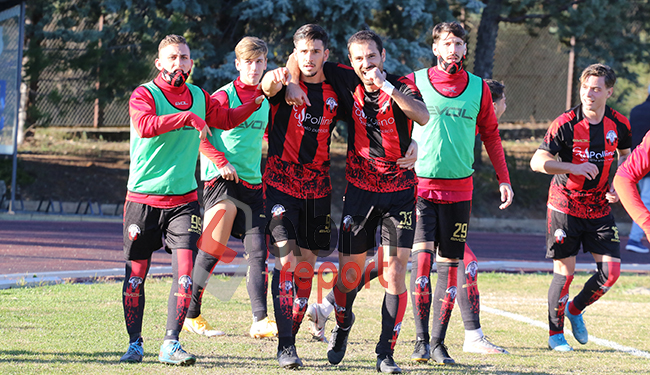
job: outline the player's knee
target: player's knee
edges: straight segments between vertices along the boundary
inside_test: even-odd
[[[599,270],[600,274],[600,278],[603,286],[612,287],[620,276],[620,262],[606,262]]]

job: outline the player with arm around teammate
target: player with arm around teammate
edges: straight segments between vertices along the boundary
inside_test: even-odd
[[[315,263],[319,253],[330,249],[331,223],[330,141],[339,108],[339,98],[325,79],[322,68],[329,54],[327,33],[318,25],[308,24],[299,28],[294,35],[294,54],[300,70],[298,77],[301,92],[311,100],[311,106],[286,104],[285,98],[285,85],[291,77],[287,68],[280,68],[267,73],[262,80],[262,87],[271,105],[268,158],[263,179],[267,202],[268,232],[276,259],[272,282],[272,293],[278,332],[278,346],[277,357],[279,365],[284,368],[296,368],[304,366],[295,348],[295,337],[302,322],[311,292]]]
[[[254,338],[270,337],[278,334],[275,322],[267,316],[268,271],[266,264],[268,254],[264,233],[266,221],[262,188],[261,161],[262,157],[262,143],[268,120],[269,104],[265,99],[259,108],[239,126],[230,130],[212,129],[213,134],[201,143],[201,179],[204,183],[203,203],[204,207],[204,229],[213,228],[212,237],[217,241],[208,248],[199,250],[194,267],[194,284],[192,298],[183,329],[209,337],[225,334],[215,329],[201,316],[201,305],[203,294],[211,273],[222,256],[216,243],[226,245],[231,235],[243,241],[248,266],[246,280],[247,290],[250,298],[253,320],[249,333]],[[264,41],[256,37],[246,36],[235,47],[235,65],[240,74],[237,79],[216,91],[212,96],[223,108],[237,108],[250,99],[262,95],[258,85],[266,68],[268,47]],[[250,207],[252,217],[248,218],[241,205]],[[247,219],[252,223],[251,228],[246,228]]]
[[[345,195],[339,243],[339,274],[334,290],[337,325],[334,330],[328,348],[328,360],[333,364],[339,364],[345,355],[349,333],[354,322],[352,307],[360,281],[367,251],[375,247],[375,230],[382,226],[382,244],[384,256],[380,261],[387,265],[383,269],[387,286],[382,309],[382,329],[375,351],[377,355],[377,370],[381,372],[398,373],[402,370],[394,363],[393,354],[407,302],[405,276],[407,263],[413,236],[414,222],[413,216],[416,179],[413,171],[398,164],[398,159],[404,157],[410,144],[413,121],[424,125],[429,116],[417,90],[410,80],[383,72],[383,65],[386,55],[381,38],[371,31],[364,30],[356,33],[348,41],[349,60],[354,70],[335,64],[326,64],[324,70],[327,78],[339,95],[343,108],[352,118],[348,132],[348,156],[346,166],[346,177],[348,184]]]

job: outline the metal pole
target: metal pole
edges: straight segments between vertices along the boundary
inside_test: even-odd
[[[20,89],[22,78],[22,62],[23,54],[24,34],[25,12],[25,2],[22,2],[20,10],[18,48],[16,83],[16,96],[17,94],[16,102],[17,104],[15,110],[14,118],[15,124],[14,128],[13,151],[13,165],[12,172],[11,195],[11,201],[8,211],[11,215],[15,213],[14,209],[17,183],[17,148],[18,124],[20,96]]]
[[[572,107],[572,102],[573,82],[574,78],[575,58],[575,38],[576,37],[572,36],[570,42],[571,46],[569,54],[568,72],[567,79],[567,87],[566,102],[565,109],[568,110]]]
[[[96,98],[94,104],[94,117],[93,126],[95,129],[99,128],[102,119],[100,119],[100,107],[99,98]],[[98,28],[101,33],[103,30],[104,18],[104,14],[100,15]],[[98,76],[95,85],[96,90],[99,90],[101,86],[100,85],[99,76],[100,70],[99,63],[97,67],[97,72]],[[102,46],[102,41],[100,37],[98,47],[101,48]]]

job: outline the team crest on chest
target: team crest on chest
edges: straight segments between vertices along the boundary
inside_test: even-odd
[[[606,135],[607,144],[611,146],[616,144],[617,139],[617,135],[615,131],[611,130],[609,130]]]
[[[326,106],[329,112],[332,113],[333,113],[338,106],[338,104],[336,100],[334,98],[330,97],[326,99]]]

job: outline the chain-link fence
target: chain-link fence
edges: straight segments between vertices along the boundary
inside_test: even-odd
[[[524,25],[518,25],[501,23],[498,34],[493,72],[493,78],[506,84],[507,110],[499,121],[504,123],[513,122],[548,122],[554,119],[566,109],[566,101],[567,79],[569,64],[569,49],[561,44],[554,35],[549,34],[549,28],[543,29],[535,36],[531,36]],[[470,52],[474,48],[476,41],[476,29],[470,35]],[[472,58],[469,60],[471,72]]]

